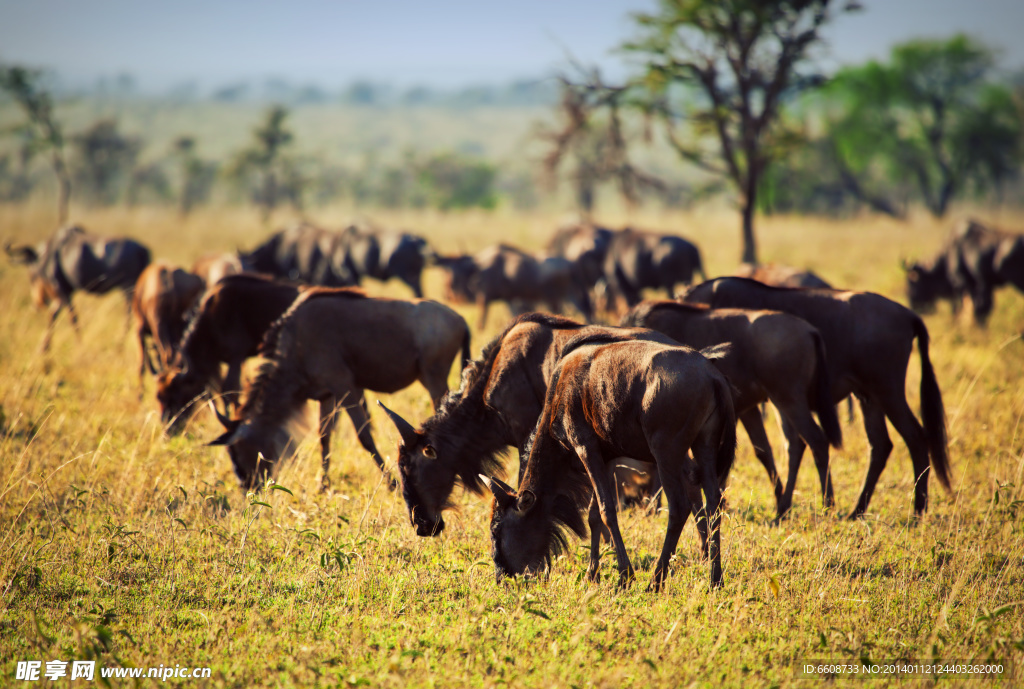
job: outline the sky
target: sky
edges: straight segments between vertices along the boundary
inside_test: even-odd
[[[98,77],[130,72],[143,88],[158,90],[193,80],[208,87],[248,79],[280,78],[334,88],[362,79],[402,87],[423,84],[438,88],[544,77],[565,66],[569,54],[585,64],[598,64],[612,80],[628,73],[614,47],[635,34],[629,13],[655,8],[656,0],[518,0],[510,3],[485,0],[199,0],[148,2],[137,0],[0,0],[0,62],[20,63],[52,69],[69,85],[93,84]],[[962,30],[1001,49],[1001,64],[1009,69],[1024,66],[1024,0],[862,0],[865,11],[840,17],[825,33],[831,44],[822,58],[828,67],[884,57],[893,43],[920,37],[945,37]]]

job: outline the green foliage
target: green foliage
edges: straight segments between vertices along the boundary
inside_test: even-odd
[[[443,210],[477,207],[488,209],[494,208],[498,202],[494,189],[496,169],[487,162],[462,156],[454,153],[439,153],[431,156],[418,165],[418,180],[425,190],[432,205]]]
[[[1009,89],[993,81],[993,54],[991,49],[961,34],[947,40],[918,40],[895,46],[887,63],[871,62],[839,71],[827,89],[828,105],[827,133],[840,174],[853,178],[849,191],[863,199],[868,192],[878,196],[893,185],[920,200],[936,217],[944,216],[952,200],[969,193],[979,194],[998,189],[1017,174],[1020,167],[1022,131],[1020,115]]]
[[[101,119],[83,131],[72,137],[74,154],[72,172],[75,180],[86,199],[97,205],[112,205],[121,199],[130,182],[142,144],[139,139],[121,134],[116,119]]]
[[[282,106],[273,106],[267,112],[263,123],[254,129],[252,144],[238,153],[227,170],[227,174],[260,210],[265,221],[281,203],[287,203],[300,210],[303,205],[303,194],[308,181],[300,171],[298,161],[289,153],[295,136],[287,127],[288,110]]]
[[[172,148],[172,157],[175,161],[179,170],[178,209],[182,217],[186,216],[197,206],[205,203],[209,200],[218,170],[217,163],[202,159],[197,152],[195,139],[189,136],[180,136],[174,142]]]

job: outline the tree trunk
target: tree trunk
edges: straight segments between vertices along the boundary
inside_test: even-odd
[[[755,206],[753,199],[747,199],[744,203],[742,209],[742,242],[743,246],[741,262],[753,265],[758,265],[756,241],[754,233],[753,220]]]
[[[52,160],[54,171],[58,181],[58,225],[63,226],[67,223],[69,215],[69,210],[71,191],[71,183],[67,169],[62,158],[59,153],[54,152]]]

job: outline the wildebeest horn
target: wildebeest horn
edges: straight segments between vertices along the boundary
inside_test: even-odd
[[[495,477],[487,477],[481,474],[480,477],[491,492],[501,508],[507,508],[516,502],[516,492],[501,480]]]
[[[232,430],[237,427],[237,424],[232,422],[232,421],[227,415],[222,413],[216,406],[212,399],[207,401],[210,408],[213,412],[220,423],[227,429]]]
[[[395,425],[402,439],[403,443],[407,446],[411,446],[415,444],[417,440],[417,435],[413,426],[399,415],[389,409],[378,399],[377,403],[385,412]]]
[[[207,443],[207,446],[229,446],[250,438],[253,434],[253,430],[251,426],[247,425],[242,425],[241,420],[230,420],[228,428],[222,435]]]

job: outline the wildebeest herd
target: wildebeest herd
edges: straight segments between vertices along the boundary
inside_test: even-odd
[[[835,289],[812,273],[782,266],[744,266],[733,276],[708,279],[698,247],[676,235],[579,223],[560,228],[540,255],[501,243],[470,255],[441,255],[421,236],[361,224],[334,231],[303,223],[276,232],[251,251],[201,256],[189,270],[151,259],[150,250],[134,240],[97,237],[76,226],[64,227],[39,247],[4,245],[12,261],[29,266],[34,301],[52,314],[41,347],[49,348],[55,323],[65,308],[77,327],[72,293],[124,291],[138,340],[140,380],[147,370],[156,375],[156,395],[165,429],[173,435],[207,402],[225,430],[211,445],[224,445],[243,489],[258,489],[295,447],[286,427],[310,400],[320,403],[321,489],[330,486],[331,435],[339,412],[344,409],[389,487],[400,488],[417,535],[439,535],[457,483],[471,493],[492,495],[491,549],[498,577],[543,571],[568,544],[569,534],[592,537],[588,577],[597,578],[602,536],[614,545],[621,586],[635,578],[615,516],[629,484],[640,484],[651,504],[667,503],[667,532],[651,586],[660,588],[687,517],[693,513],[714,586],[722,583],[720,512],[735,453],[737,421],[742,424],[775,494],[777,522],[791,509],[801,457],[810,447],[826,508],[835,505],[829,453],[843,441],[835,404],[853,394],[859,401],[871,450],[867,474],[850,519],[864,515],[893,446],[886,427],[887,418],[907,445],[913,466],[915,514],[927,510],[930,470],[948,491],[951,479],[943,400],[929,356],[929,333],[918,313],[878,294]],[[906,265],[908,298],[915,310],[928,310],[937,299],[971,300],[975,317],[982,325],[992,309],[994,288],[1009,283],[1024,291],[1024,239],[969,221],[956,229],[944,250],[931,261]],[[400,435],[396,481],[373,440],[365,391],[396,392],[416,381],[426,388],[435,412],[417,425],[384,408]],[[428,265],[445,271],[444,299],[478,305],[481,328],[493,301],[507,302],[515,318],[472,361],[469,327],[459,314],[439,302],[423,299],[421,274]],[[765,429],[761,406],[769,400],[779,410],[790,466],[783,485]],[[360,288],[364,278],[402,281],[414,292],[412,301],[372,297]],[[904,389],[914,342],[920,356],[921,421],[912,413]],[[509,447],[520,454],[516,489],[500,479]],[[460,389],[449,392],[446,380],[457,357],[463,366]],[[242,363],[258,354],[264,361],[243,387]],[[644,300],[643,290],[667,290],[670,300]],[[568,303],[582,322],[560,313]],[[596,324],[613,317],[618,326]]]

